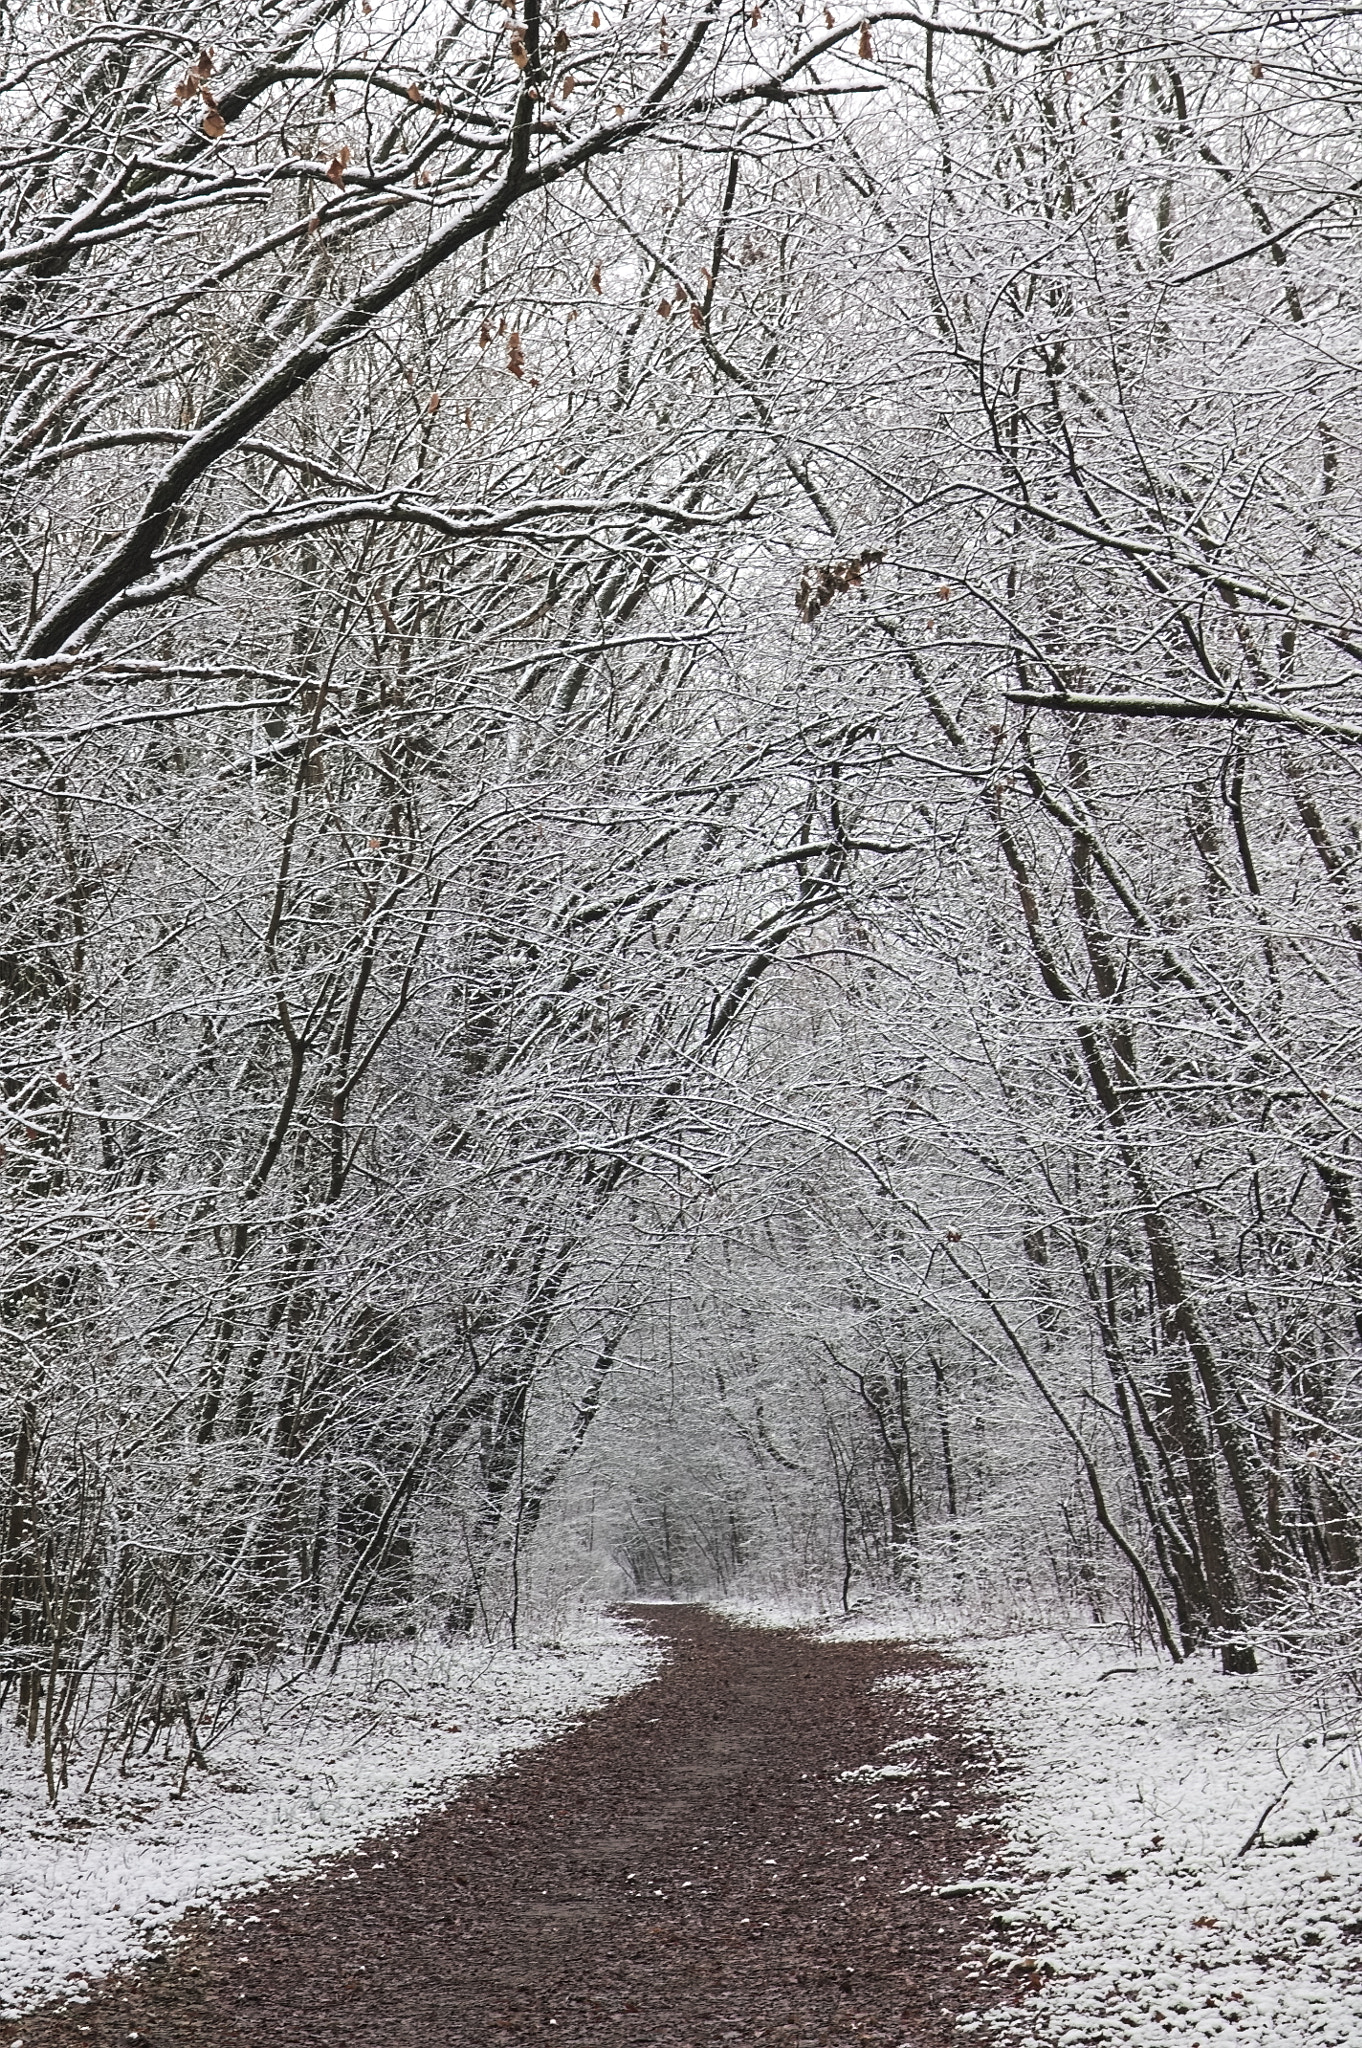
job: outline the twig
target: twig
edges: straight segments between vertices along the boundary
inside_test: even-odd
[[[1249,1836],[1237,1852],[1239,1857],[1246,1855],[1259,1841],[1268,1818],[1284,1800],[1293,1787],[1294,1781],[1289,1779],[1279,1793],[1269,1802]]]

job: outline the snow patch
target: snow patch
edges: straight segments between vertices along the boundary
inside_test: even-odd
[[[998,1729],[1018,1753],[1004,1808],[1019,1887],[980,1971],[979,1998],[997,1973],[1039,1971],[1046,1981],[1019,2008],[987,2015],[996,2037],[1013,2048],[1101,2048],[1236,2041],[1244,2048],[1286,2048],[1286,2043],[1353,2048],[1362,2040],[1362,1761],[1356,1725],[1338,1725],[1277,1669],[1253,1678],[1224,1678],[1207,1655],[1179,1668],[1137,1656],[1096,1631],[1087,1641],[1035,1636],[968,1650]]]

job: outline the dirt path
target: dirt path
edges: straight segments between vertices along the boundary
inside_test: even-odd
[[[721,2043],[778,2043],[784,2048],[959,2044],[954,2015],[971,2007],[970,1979],[958,1971],[962,1945],[981,1931],[989,1909],[978,1895],[930,1896],[992,1847],[987,1828],[956,1825],[990,1803],[987,1782],[937,1658],[883,1644],[822,1644],[793,1633],[737,1628],[696,1609],[650,1609],[647,1621],[671,1646],[660,1677],[406,1832],[381,1838],[319,1878],[279,1886],[232,1910],[228,1922],[204,1917],[174,1957],[110,1984],[85,2008],[12,2026],[27,2048],[143,2042],[154,2048],[216,2048],[235,2041],[287,2043],[287,2048],[476,2048],[534,2040],[571,2048],[704,2048]],[[888,1761],[913,1776],[869,1782],[838,1774]],[[921,1684],[876,1691],[876,1678],[912,1670]]]

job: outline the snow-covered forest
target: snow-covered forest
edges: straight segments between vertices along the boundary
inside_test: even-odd
[[[1276,1643],[1308,1670],[1356,1671],[1362,1635],[1362,833],[1362,407],[1359,403],[1361,33],[1354,8],[1157,0],[825,9],[802,0],[242,0],[235,7],[13,0],[2,16],[3,1251],[0,1685],[52,1794],[162,1728],[190,1751],[278,1659],[326,1670],[347,1643],[433,1632],[515,1637],[530,1612],[639,1593],[904,1594],[944,1607],[1120,1620],[1170,1658],[1218,1646],[1231,1673]]]

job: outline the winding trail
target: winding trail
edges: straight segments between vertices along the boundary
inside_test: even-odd
[[[537,2041],[569,2048],[706,2048],[722,2043],[841,2048],[864,2042],[930,2048],[961,2043],[955,2017],[973,2005],[961,1951],[984,1930],[989,1908],[981,1894],[932,1895],[977,1868],[997,1842],[989,1824],[991,1767],[969,1737],[967,1692],[939,1656],[886,1643],[824,1643],[800,1633],[739,1627],[694,1607],[642,1610],[670,1652],[657,1678],[405,1831],[383,1836],[316,1878],[279,1884],[220,1917],[192,1916],[174,1952],[101,1987],[89,2005],[14,2025],[26,2048],[216,2047],[246,2040],[302,2048],[489,2048]],[[887,1764],[902,1776],[849,1778],[843,1773]]]

